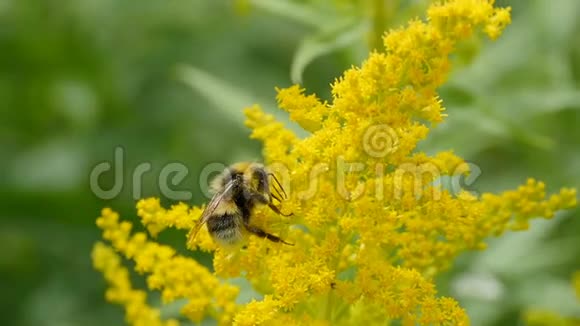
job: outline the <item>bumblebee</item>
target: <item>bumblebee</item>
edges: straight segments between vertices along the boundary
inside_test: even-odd
[[[273,202],[274,198],[279,202],[288,197],[282,186],[273,173],[269,172],[262,164],[244,162],[231,165],[212,180],[211,189],[214,194],[198,221],[189,234],[188,244],[194,239],[203,225],[207,223],[207,228],[214,241],[221,245],[230,246],[237,244],[243,239],[243,230],[262,238],[288,245],[292,245],[279,237],[271,234],[251,224],[252,210],[258,205],[267,205],[275,212],[283,216],[289,216],[293,214],[283,214]]]

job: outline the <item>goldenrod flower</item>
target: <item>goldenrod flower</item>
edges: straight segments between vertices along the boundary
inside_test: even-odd
[[[111,288],[107,293],[107,300],[125,305],[128,323],[135,325],[166,325],[159,322],[159,312],[145,304],[145,292],[132,290],[126,268],[122,267],[117,253],[135,262],[135,272],[146,275],[147,285],[150,290],[160,290],[163,303],[173,302],[177,299],[188,298],[188,302],[180,309],[183,315],[194,321],[200,321],[209,313],[215,314],[224,324],[231,322],[232,315],[238,309],[234,301],[238,293],[238,289],[228,284],[223,283],[204,267],[192,259],[178,255],[172,248],[149,240],[146,234],[138,232],[131,235],[132,224],[126,221],[120,222],[118,214],[106,208],[102,212],[102,216],[97,219],[97,224],[103,231],[103,239],[112,243],[112,248],[97,242],[93,251],[93,261],[96,268],[104,273],[107,281],[111,284]],[[187,217],[190,209],[183,210],[183,205],[174,206],[172,210],[167,212],[160,207],[157,199],[139,201],[138,206],[143,223],[151,230],[152,225],[158,233],[165,227],[162,223],[181,226],[178,221]],[[169,325],[178,325],[178,321],[172,320],[165,323]],[[158,216],[160,220],[152,220],[150,214]],[[185,226],[191,226],[192,218]]]
[[[267,209],[256,208],[252,222],[281,236],[296,245],[284,246],[250,236],[244,249],[217,248],[204,228],[188,247],[214,252],[214,274],[190,258],[179,255],[171,248],[152,241],[143,233],[131,233],[131,223],[119,221],[115,213],[106,208],[96,224],[103,230],[103,236],[120,255],[135,262],[137,272],[146,275],[149,289],[160,291],[164,302],[187,298],[182,314],[195,322],[209,315],[222,324],[252,325],[263,324],[333,324],[384,323],[389,320],[401,320],[403,325],[469,325],[466,313],[453,298],[438,297],[431,278],[448,267],[459,254],[466,250],[485,248],[484,238],[510,230],[526,229],[530,219],[539,216],[551,218],[555,211],[576,205],[576,192],[571,189],[562,189],[559,194],[546,197],[543,183],[531,179],[516,190],[478,196],[465,191],[453,192],[438,185],[437,180],[446,175],[457,177],[469,173],[468,165],[450,150],[432,156],[416,151],[417,142],[427,137],[431,126],[445,119],[444,108],[435,90],[445,82],[451,67],[449,56],[460,42],[481,30],[494,40],[510,21],[509,9],[494,8],[490,0],[452,0],[430,5],[426,21],[413,20],[405,27],[390,31],[384,36],[385,53],[372,52],[362,66],[347,70],[332,86],[332,102],[326,103],[297,86],[278,90],[278,104],[309,134],[302,139],[257,106],[247,109],[247,126],[252,129],[252,138],[263,141],[265,161],[282,180],[290,196],[284,207],[295,214],[290,218],[282,218]],[[178,204],[169,209],[161,208],[157,199],[144,199],[137,204],[138,215],[152,237],[167,227],[189,230],[202,213],[201,208]],[[237,289],[227,283],[227,278],[244,276],[263,297],[241,305],[236,304]],[[95,247],[94,262],[115,289],[120,281],[108,269],[121,270],[117,255],[112,268],[102,267],[109,258],[100,254],[103,244]],[[129,308],[132,301],[108,298]],[[138,324],[139,318],[128,314],[128,322]],[[151,309],[141,303],[145,315],[151,315]]]
[[[106,297],[108,301],[119,304],[124,305],[126,309],[126,320],[129,324],[136,325],[163,326],[161,325],[172,326],[179,325],[176,320],[161,321],[159,311],[150,307],[146,302],[146,292],[139,290],[134,290],[131,285],[129,277],[129,272],[121,263],[121,259],[113,249],[100,242],[98,242],[94,247],[92,256],[95,268],[104,274],[105,279],[109,282],[110,286],[106,293]]]

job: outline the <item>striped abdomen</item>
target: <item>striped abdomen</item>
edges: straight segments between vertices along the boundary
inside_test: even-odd
[[[215,241],[222,245],[233,245],[237,243],[242,240],[241,225],[242,222],[240,214],[233,214],[227,213],[223,215],[215,215],[208,219],[207,224],[208,231]]]

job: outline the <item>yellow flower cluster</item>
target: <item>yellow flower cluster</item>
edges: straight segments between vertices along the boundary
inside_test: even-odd
[[[169,320],[164,323],[160,321],[158,311],[148,306],[145,292],[132,290],[127,269],[122,266],[120,255],[135,262],[135,271],[146,276],[147,285],[150,290],[160,290],[163,303],[169,303],[184,298],[189,300],[181,309],[181,313],[192,321],[200,321],[208,314],[212,314],[224,324],[229,324],[237,308],[234,300],[238,293],[238,288],[222,282],[203,266],[193,259],[179,255],[170,247],[149,240],[146,234],[142,232],[130,233],[133,226],[129,221],[119,221],[119,215],[106,207],[97,221],[97,226],[103,230],[103,239],[111,243],[111,247],[98,242],[93,249],[93,261],[96,268],[103,272],[110,286],[107,296],[108,300],[125,306],[127,323],[134,325],[180,325],[176,320]],[[197,210],[183,209],[184,205],[177,205],[169,213],[161,208],[157,199],[139,201],[137,206],[144,225],[149,229],[153,228],[158,233],[162,228],[160,223],[167,222],[173,225],[182,226],[179,221],[189,217],[189,222],[184,225],[192,226],[192,220],[188,214]],[[152,220],[150,214],[164,215],[158,220]]]
[[[403,325],[469,325],[466,313],[452,298],[438,297],[431,277],[448,267],[461,251],[485,248],[484,238],[506,231],[527,228],[529,219],[539,216],[551,218],[555,211],[576,205],[576,192],[571,189],[562,189],[559,194],[547,197],[543,183],[532,180],[515,190],[496,195],[486,193],[479,197],[465,191],[453,192],[437,184],[442,176],[462,177],[470,173],[465,162],[451,151],[430,156],[415,150],[418,142],[426,137],[431,126],[445,119],[444,109],[435,91],[446,79],[451,66],[449,56],[459,42],[480,31],[495,39],[510,21],[509,9],[494,8],[492,0],[452,0],[431,4],[425,21],[413,20],[405,27],[391,31],[384,36],[385,52],[372,52],[362,66],[350,69],[332,85],[332,102],[326,104],[297,86],[278,90],[278,104],[309,134],[302,139],[257,106],[247,109],[247,126],[252,129],[251,137],[263,141],[265,163],[281,178],[289,197],[282,208],[295,214],[290,218],[279,217],[267,208],[258,207],[252,215],[252,223],[286,239],[295,246],[287,246],[250,236],[243,248],[231,249],[217,247],[204,227],[187,248],[214,252],[213,273],[192,259],[179,255],[171,248],[152,241],[142,232],[131,234],[132,224],[119,221],[116,213],[105,209],[97,224],[112,247],[96,244],[93,257],[95,266],[101,270],[117,295],[107,299],[126,306],[128,323],[140,326],[146,318],[159,320],[159,314],[140,297],[138,302],[141,312],[133,313],[136,299],[118,255],[135,262],[135,271],[146,276],[149,289],[160,291],[164,303],[187,298],[181,313],[194,322],[210,315],[221,324],[251,325],[264,324],[336,324],[383,323],[399,319]],[[190,229],[200,217],[203,209],[180,204],[164,210],[157,199],[144,199],[137,204],[138,214],[150,235],[155,236],[166,228]],[[256,291],[265,295],[248,303],[236,305],[237,288],[227,284],[226,279],[241,276],[248,280]]]
[[[128,269],[122,266],[121,259],[114,249],[100,242],[94,245],[92,257],[96,269],[103,273],[106,280],[110,285],[106,293],[106,297],[108,301],[126,306],[126,321],[133,325],[164,326],[175,326],[180,324],[176,320],[172,319],[165,321],[161,321],[159,311],[150,307],[146,302],[146,291],[134,290],[131,285]]]

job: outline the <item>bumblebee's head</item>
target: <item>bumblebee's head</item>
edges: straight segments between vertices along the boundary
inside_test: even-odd
[[[276,177],[262,164],[254,162],[241,162],[233,164],[226,169],[219,177],[214,180],[214,186],[215,192],[223,191],[227,184],[233,183],[233,193],[238,194],[242,193],[248,199],[256,194],[261,194],[263,199],[271,197],[280,201],[287,196],[282,186]],[[274,187],[270,189],[271,185],[270,180],[274,180]]]
[[[218,192],[225,188],[228,183],[233,182],[235,183],[235,187],[237,191],[246,191],[262,193],[267,192],[268,186],[268,173],[263,164],[252,162],[242,162],[233,164],[224,170],[222,174],[214,180],[213,185],[214,192]]]

